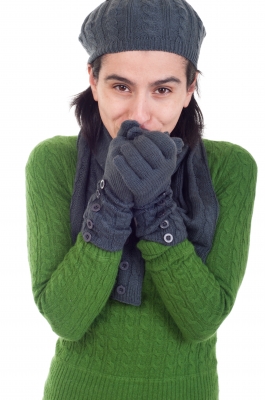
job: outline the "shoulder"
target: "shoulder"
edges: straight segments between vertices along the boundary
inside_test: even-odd
[[[32,187],[38,183],[38,187],[41,182],[43,186],[51,186],[67,187],[68,191],[72,187],[76,168],[77,156],[77,136],[55,136],[55,137],[44,140],[35,147],[30,154],[26,166],[26,176],[27,184]]]
[[[209,162],[213,161],[218,163],[222,163],[223,161],[231,159],[232,156],[239,158],[242,162],[247,163],[251,165],[256,165],[255,161],[251,154],[247,150],[240,146],[229,142],[221,141],[215,141],[206,139],[202,139],[204,144]]]
[[[213,182],[217,182],[221,179],[243,179],[246,181],[256,182],[257,169],[257,165],[253,157],[247,150],[240,146],[229,142],[207,140],[209,139],[202,139],[205,147],[208,162]]]
[[[75,159],[76,161],[77,155],[77,136],[56,136],[45,140],[41,142],[32,150],[28,159],[27,165],[34,164],[36,165],[48,160],[51,161],[51,159],[60,160],[69,159]]]

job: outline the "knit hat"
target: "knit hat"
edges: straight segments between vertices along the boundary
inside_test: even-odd
[[[80,41],[90,56],[88,62],[91,63],[98,57],[104,54],[136,50],[143,50],[164,51],[174,53],[182,56],[191,61],[197,69],[198,59],[201,45],[206,33],[202,22],[197,14],[189,4],[184,0],[106,0],[87,16],[83,23],[79,37]]]

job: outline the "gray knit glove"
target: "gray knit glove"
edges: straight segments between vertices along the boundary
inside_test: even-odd
[[[112,160],[119,155],[121,146],[126,142],[125,132],[132,126],[131,121],[127,121],[127,124],[120,129],[118,136],[111,141],[106,160],[104,174],[97,187],[96,193],[91,196],[84,214],[84,219],[82,227],[83,237],[85,241],[90,242],[103,249],[110,251],[122,250],[124,244],[131,232],[131,227],[133,200],[132,194],[125,184],[122,178],[118,172]]]
[[[135,121],[135,125],[127,132],[127,141],[121,143],[120,149],[120,153],[114,157],[114,163],[121,176],[133,195],[134,203],[135,208],[141,208],[151,203],[162,193],[169,189],[171,181],[171,177],[176,167],[177,148],[174,142],[167,133],[153,132],[142,130]]]
[[[175,244],[184,240],[187,236],[186,229],[175,203],[172,198],[171,179],[172,174],[175,172],[177,160],[177,153],[181,151],[183,144],[181,139],[174,140],[166,133],[145,131],[141,129],[135,121],[135,125],[130,128],[127,133],[127,142],[122,144],[120,148],[120,153],[114,159],[114,163],[125,183],[133,195],[134,203],[134,216],[136,223],[136,235],[140,238],[166,244]]]

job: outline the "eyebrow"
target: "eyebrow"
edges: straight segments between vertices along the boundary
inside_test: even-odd
[[[162,85],[167,83],[172,82],[179,84],[181,83],[181,80],[179,78],[172,76],[171,76],[164,79],[153,82],[150,86],[157,86]],[[136,85],[132,81],[124,77],[120,76],[116,74],[111,74],[113,75],[109,75],[104,79],[105,81],[106,82],[110,80],[115,80],[120,81],[132,86]]]

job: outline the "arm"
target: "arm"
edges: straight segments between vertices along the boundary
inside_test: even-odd
[[[146,262],[146,266],[151,272],[153,280],[164,303],[186,340],[195,341],[204,341],[214,334],[233,307],[238,289],[243,278],[247,261],[252,211],[255,193],[256,173],[256,164],[250,155],[244,150],[236,146],[231,145],[226,147],[219,145],[217,158],[210,160],[210,168],[216,193],[220,206],[220,213],[212,249],[204,265],[196,254],[192,243],[186,240],[175,246],[167,247],[161,244],[142,240],[138,245]]]
[[[91,324],[101,311],[108,299],[115,283],[121,251],[111,252],[100,249],[90,243],[85,243],[81,234],[79,234],[76,243],[72,246],[70,231],[70,214],[69,210],[72,192],[76,161],[76,154],[72,154],[74,146],[69,143],[73,138],[63,138],[57,137],[46,141],[37,146],[31,154],[26,167],[28,248],[34,298],[39,310],[49,322],[54,332],[68,340],[79,340],[85,333]]]

